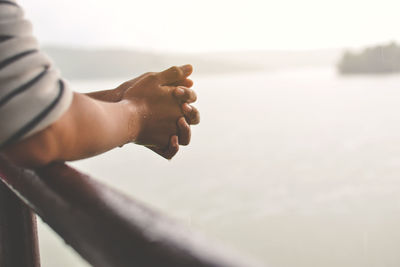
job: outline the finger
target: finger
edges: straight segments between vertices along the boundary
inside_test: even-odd
[[[192,73],[193,69],[191,65],[184,65],[180,67],[174,66],[162,72],[158,73],[158,77],[160,80],[162,85],[165,85],[175,83],[185,79],[187,77]]]
[[[139,76],[128,81],[128,83],[134,83],[142,79],[150,74],[151,73],[143,73],[143,74]]]
[[[179,140],[177,136],[173,136],[170,138],[170,142],[169,145],[167,149],[164,148],[162,149],[158,147],[150,146],[146,146],[146,147],[164,158],[169,160],[173,158],[175,156],[179,149]]]
[[[185,78],[191,75],[193,71],[193,66],[189,64],[184,64],[186,65],[183,65],[179,67],[182,71],[184,75]]]
[[[114,93],[110,98],[106,99],[98,99],[108,102],[117,102],[121,101],[124,96],[125,92],[129,89],[137,82],[149,75],[149,73],[145,73],[135,78],[130,80],[123,83],[115,89],[114,90],[113,89]]]
[[[199,124],[200,120],[200,114],[197,108],[188,104],[189,103],[184,103],[182,106],[182,110],[186,120],[188,124],[193,125]]]
[[[180,117],[182,118],[179,118],[177,123],[178,127],[179,139],[179,144],[182,145],[187,145],[190,143],[191,135],[191,130],[189,125],[184,117]]]
[[[180,86],[176,88],[175,87],[174,94],[180,101],[188,103],[192,103],[196,101],[197,100],[197,96],[195,92],[191,89],[184,87]]]
[[[185,87],[190,88],[192,87],[194,83],[193,82],[191,79],[185,78],[187,79],[185,79],[181,81],[176,82],[172,84],[169,85],[171,86],[181,86]]]
[[[173,158],[179,150],[179,141],[178,136],[175,135],[170,138],[170,142],[167,150],[165,151],[164,152],[163,157],[169,160]]]

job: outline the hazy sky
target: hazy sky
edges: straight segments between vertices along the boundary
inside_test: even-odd
[[[236,1],[232,0],[154,0],[150,1],[118,0],[19,0],[25,8],[27,16],[33,21],[35,31],[42,44],[82,45],[87,46],[111,46],[157,50],[190,51],[267,49],[303,49],[353,47],[394,40],[400,40],[400,0],[392,0],[253,0]]]

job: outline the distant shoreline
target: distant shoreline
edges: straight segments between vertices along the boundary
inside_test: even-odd
[[[293,51],[260,51],[238,52],[218,52],[186,54],[160,53],[147,52],[143,51],[110,49],[98,49],[58,47],[44,47],[44,51],[53,59],[65,78],[77,80],[102,79],[112,79],[116,78],[127,79],[138,74],[150,71],[159,71],[173,65],[181,65],[189,63],[195,65],[195,73],[208,75],[215,74],[262,71],[267,70],[276,70],[289,68],[312,67],[326,67],[335,66],[337,60],[341,54],[340,50]]]

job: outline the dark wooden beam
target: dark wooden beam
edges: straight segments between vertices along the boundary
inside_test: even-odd
[[[19,199],[0,179],[0,267],[40,267],[40,261],[38,245],[36,222],[36,217],[28,206]]]
[[[85,259],[94,266],[107,267],[113,266],[120,267],[131,266],[146,267],[248,267],[256,265],[239,257],[234,253],[227,252],[212,241],[207,240],[197,234],[182,227],[179,223],[135,200],[83,174],[64,164],[55,164],[34,172],[18,168],[9,163],[5,158],[0,157],[0,176],[7,185],[13,188],[24,201],[70,245]]]

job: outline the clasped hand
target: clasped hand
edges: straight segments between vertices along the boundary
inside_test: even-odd
[[[188,145],[191,138],[191,132],[190,125],[198,124],[200,119],[198,110],[190,104],[196,101],[197,97],[195,92],[191,89],[193,83],[188,77],[192,72],[192,65],[185,65],[180,67],[172,67],[162,72],[156,73],[146,73],[137,78],[124,83],[115,89],[121,96],[121,101],[127,101],[133,108],[133,114],[130,126],[132,135],[131,141],[137,144],[145,146],[165,158],[170,159],[179,151],[179,145]]]

